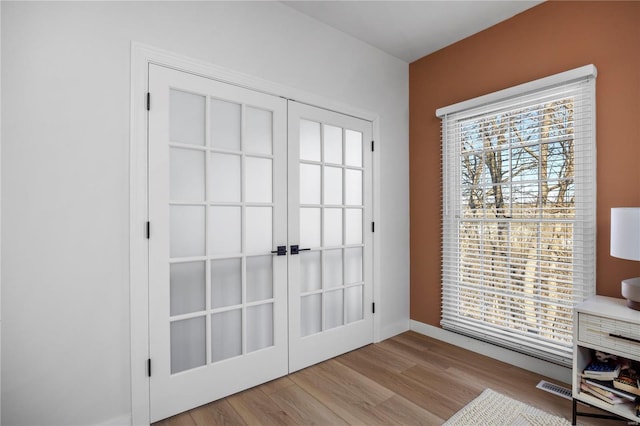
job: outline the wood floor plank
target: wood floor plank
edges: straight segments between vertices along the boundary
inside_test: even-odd
[[[238,414],[230,404],[227,399],[222,399],[189,411],[196,425],[246,426],[247,424]]]
[[[398,395],[394,395],[377,406],[376,410],[390,420],[390,424],[399,425],[441,425],[446,419],[439,417],[425,409]]]
[[[400,373],[415,366],[416,362],[404,357],[398,356],[395,353],[393,357],[388,357],[388,352],[384,352],[379,344],[371,344],[357,350],[356,352],[360,355],[368,358],[373,362],[377,362],[385,365],[386,370],[396,373]]]
[[[338,358],[340,362],[379,383],[401,396],[426,409],[437,416],[443,418],[449,418],[456,410],[441,389],[434,389],[427,387],[410,377],[394,372],[392,368],[388,368],[384,363],[373,361],[371,357],[363,355],[360,351],[353,351]]]
[[[193,418],[191,417],[190,412],[184,412],[186,413],[181,413],[158,422],[154,423],[154,425],[159,426],[197,426],[197,424]]]
[[[471,401],[487,387],[480,382],[467,379],[464,376],[458,375],[449,370],[429,370],[422,366],[417,366],[402,373],[404,375],[420,383],[427,388],[435,392],[444,393],[442,403],[451,409],[454,414],[460,405],[465,405]]]
[[[261,385],[261,389],[265,394],[270,395],[283,389],[287,387],[296,385],[286,376],[271,381]]]
[[[349,425],[343,419],[334,412],[326,405],[316,399],[308,393],[298,386],[290,386],[270,395],[270,398],[292,418],[297,424],[312,425],[336,425],[334,426]]]
[[[226,398],[245,423],[252,425],[297,425],[296,421],[277,405],[273,401],[270,397],[263,392],[259,386]]]
[[[319,366],[314,366],[295,373],[290,376],[295,383],[329,408],[349,424],[379,424],[386,423],[386,418],[373,411],[375,406],[392,396],[392,392],[369,380],[365,377],[358,378],[359,374],[353,370],[349,374],[349,379],[353,386],[332,378],[330,374],[324,373]],[[359,382],[365,382],[371,389],[370,393],[362,392],[364,386]],[[331,360],[327,363],[334,363],[337,361]],[[379,395],[382,391],[385,395]]]
[[[320,369],[320,374],[342,389],[348,398],[352,398],[375,405],[393,396],[393,392],[370,379],[345,366],[337,360],[333,359],[316,366]]]
[[[369,425],[439,425],[487,388],[569,420],[571,419],[571,401],[534,388],[541,379],[566,387],[570,386],[516,367],[414,332],[406,332],[377,344],[373,344],[237,394],[156,423],[161,426],[255,425],[334,424]],[[620,421],[580,417],[578,423],[582,426],[620,426]],[[581,411],[602,412],[596,409],[581,407]]]

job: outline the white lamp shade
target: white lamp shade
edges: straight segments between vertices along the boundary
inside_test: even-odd
[[[611,256],[624,259],[631,260],[640,261],[640,207],[629,207],[625,208],[611,208],[611,229],[610,252]]]

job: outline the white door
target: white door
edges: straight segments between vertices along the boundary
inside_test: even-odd
[[[289,262],[289,367],[292,372],[373,342],[372,295],[372,182],[371,122],[290,101],[288,126],[289,178],[289,240],[291,245],[298,245],[299,255],[292,249]]]
[[[286,374],[288,370],[287,323],[287,256],[271,252],[287,245],[286,140],[286,100],[159,66],[151,65],[149,71],[151,106],[149,113],[149,215],[150,225],[149,256],[149,329],[151,366],[150,389],[150,419],[155,421]]]

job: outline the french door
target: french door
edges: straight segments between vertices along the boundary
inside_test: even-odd
[[[153,64],[148,67],[151,108],[149,112],[148,182],[150,234],[149,245],[149,285],[150,421],[159,420],[261,383],[366,344],[373,341],[372,313],[371,236],[367,231],[371,216],[371,153],[363,148],[370,139],[372,123]]]
[[[292,255],[289,262],[289,367],[292,372],[373,342],[372,301],[372,246],[371,217],[372,195],[371,150],[367,149],[371,140],[371,122],[299,103],[289,102],[289,240],[297,243],[299,248],[298,256]]]

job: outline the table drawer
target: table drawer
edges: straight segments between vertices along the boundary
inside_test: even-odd
[[[640,325],[624,321],[607,318],[589,314],[578,313],[578,340],[582,342],[597,345],[608,349],[608,352],[615,353],[622,352],[636,359],[640,356]]]

